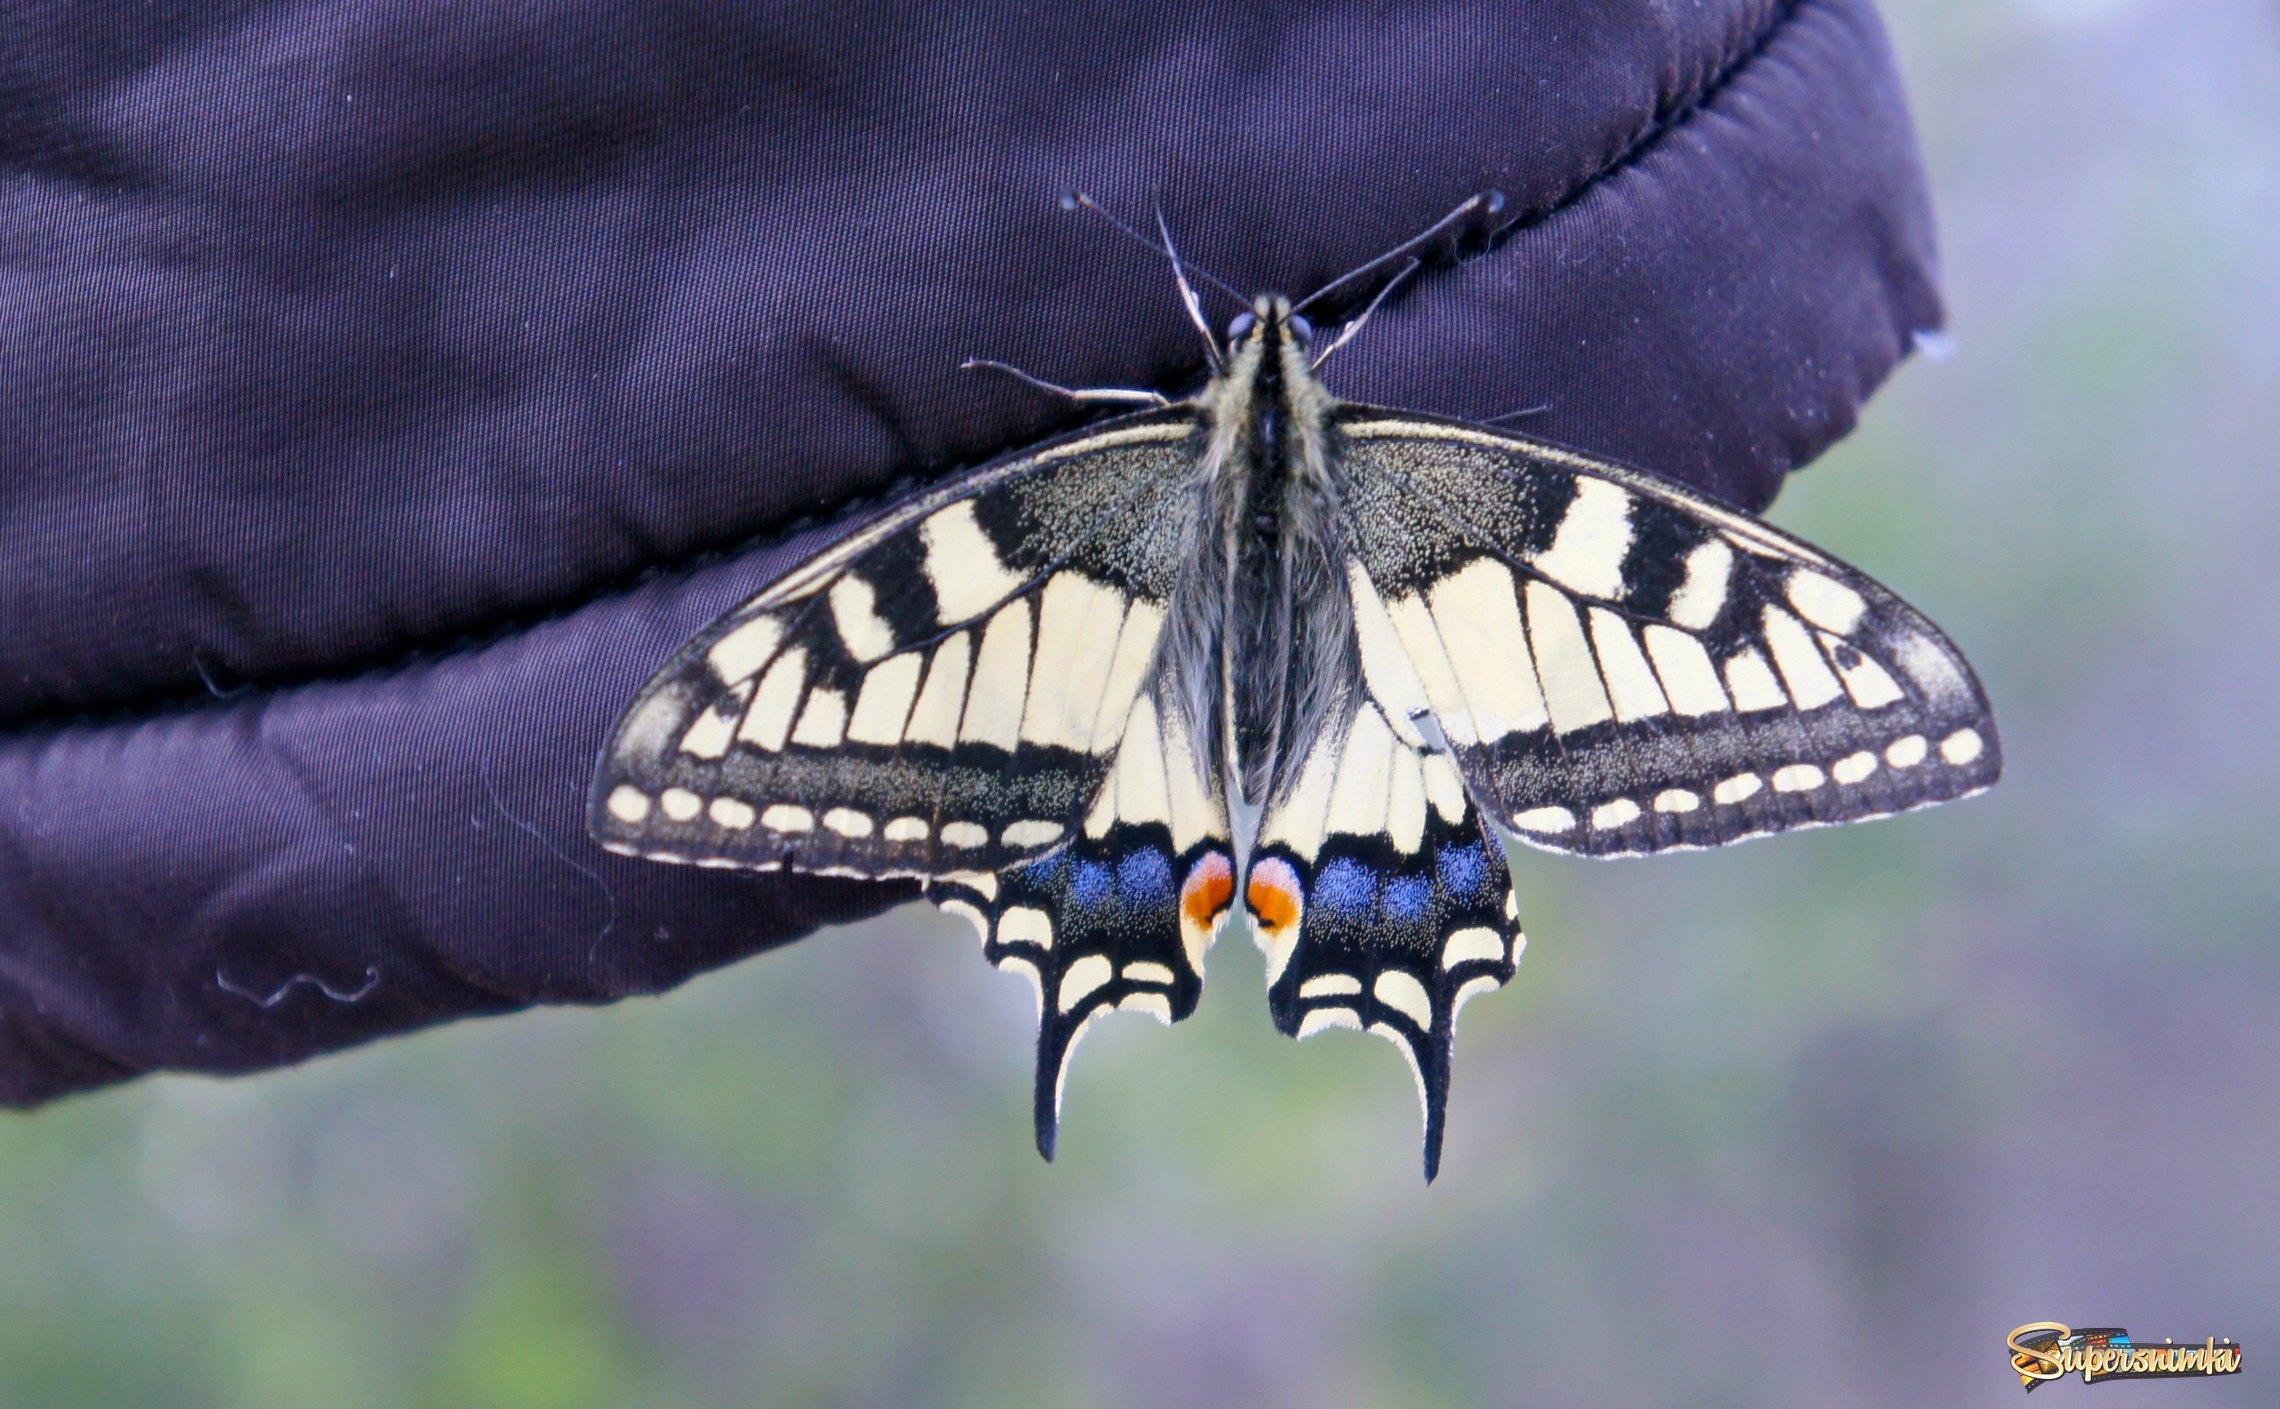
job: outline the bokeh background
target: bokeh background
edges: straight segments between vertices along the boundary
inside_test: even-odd
[[[1073,1071],[1059,1165],[1043,1166],[1028,1143],[1029,991],[981,964],[968,930],[921,907],[818,937],[651,1000],[469,1024],[238,1082],[166,1077],[0,1121],[0,1404],[199,1406],[948,1406],[1991,1405],[2018,1401],[2001,1337],[2032,1319],[2246,1343],[2250,1370],[2230,1380],[2041,1389],[2155,1406],[2271,1404],[2280,1357],[2280,864],[2273,847],[2280,767],[2280,9],[2266,0],[1888,0],[1941,211],[1952,324],[1942,357],[1903,368],[1851,439],[1791,485],[1773,516],[1895,585],[1966,645],[2002,711],[2010,778],[1987,799],[1891,822],[1643,863],[1518,858],[1532,948],[1515,985],[1467,1012],[1442,1179],[1420,1185],[1411,1078],[1383,1041],[1339,1032],[1294,1045],[1268,1030],[1255,950],[1223,943],[1199,1017],[1173,1032],[1132,1016],[1096,1028]]]

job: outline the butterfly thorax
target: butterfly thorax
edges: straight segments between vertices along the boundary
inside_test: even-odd
[[[1287,299],[1260,298],[1249,326],[1231,341],[1225,370],[1197,398],[1210,438],[1197,472],[1208,545],[1184,587],[1199,609],[1188,619],[1211,625],[1187,643],[1193,653],[1176,667],[1187,680],[1197,737],[1220,739],[1227,780],[1246,802],[1268,805],[1289,793],[1301,761],[1335,718],[1340,681],[1349,678],[1356,648],[1339,565],[1343,560],[1331,414],[1337,403],[1311,371],[1303,325],[1295,325]]]

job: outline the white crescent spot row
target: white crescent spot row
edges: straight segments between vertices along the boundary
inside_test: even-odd
[[[1923,734],[1909,734],[1886,745],[1881,753],[1859,750],[1826,766],[1799,761],[1764,772],[1740,772],[1712,785],[1708,802],[1730,806],[1743,802],[1770,788],[1777,793],[1809,793],[1833,782],[1850,787],[1864,782],[1881,767],[1907,771],[1923,763],[1933,750]],[[1616,798],[1578,809],[1561,806],[1542,806],[1517,813],[1508,819],[1514,829],[1531,835],[1548,836],[1564,834],[1586,825],[1596,830],[1615,830],[1636,820],[1648,810],[1671,814],[1694,813],[1706,800],[1695,791],[1673,787],[1657,793],[1643,805],[1632,798]],[[1975,728],[1953,731],[1938,746],[1939,759],[1951,766],[1964,767],[1984,753],[1985,742]]]
[[[916,816],[896,816],[881,824],[872,813],[842,805],[821,812],[788,802],[759,806],[731,795],[706,798],[684,787],[667,787],[654,796],[630,784],[619,784],[603,802],[609,814],[624,825],[639,826],[658,814],[670,823],[686,825],[703,821],[726,832],[746,832],[755,828],[791,837],[825,831],[853,841],[876,835],[893,844],[917,844],[937,835],[944,844],[965,850],[986,846],[993,836],[990,829],[972,821],[954,820],[937,824]],[[1002,845],[1026,849],[1043,847],[1059,840],[1067,829],[1061,823],[1042,819],[1020,819],[1001,827],[995,835]]]

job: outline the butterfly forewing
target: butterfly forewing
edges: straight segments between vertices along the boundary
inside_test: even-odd
[[[1178,410],[1132,417],[1019,457],[889,515],[770,587],[692,641],[629,708],[597,771],[590,825],[605,846],[658,859],[871,876],[918,876],[993,871],[1058,846],[1082,822],[1109,772],[1128,712],[1151,673],[1174,579],[1192,549],[1198,507],[1187,486],[1196,427],[1193,414]]]
[[[1609,464],[1464,425],[1349,406],[1341,412],[1357,560],[1349,576],[1365,677],[1393,698],[1389,712],[1428,712],[1445,733],[1472,790],[1501,826],[1539,847],[1592,855],[1642,854],[1879,816],[1964,796],[1992,784],[2001,769],[1991,715],[1966,662],[1926,619],[1876,582],[1800,541],[1680,488]]]

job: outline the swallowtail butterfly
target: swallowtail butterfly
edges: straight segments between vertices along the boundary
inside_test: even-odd
[[[1792,536],[1670,481],[1481,424],[1340,401],[1317,379],[1312,327],[1287,299],[1264,296],[1234,322],[1202,390],[1013,454],[891,511],[777,581],[688,642],[630,705],[601,758],[591,795],[590,831],[609,850],[684,863],[924,881],[931,900],[979,927],[987,959],[1037,987],[1036,1141],[1051,1158],[1068,1054],[1093,1019],[1119,1008],[1184,1019],[1199,1000],[1205,954],[1239,903],[1266,957],[1272,1020],[1288,1035],[1349,1026],[1392,1038],[1418,1077],[1428,1179],[1438,1165],[1455,1022],[1466,1001],[1511,979],[1524,942],[1500,837],[1594,858],[1643,855],[1891,814],[1980,792],[1999,776],[1997,733],[1968,663],[1931,623],[1875,581]]]

